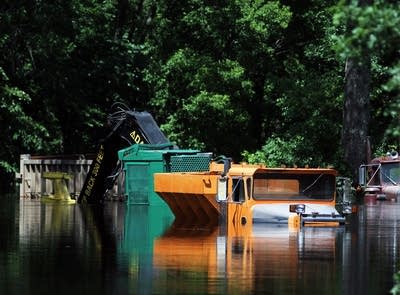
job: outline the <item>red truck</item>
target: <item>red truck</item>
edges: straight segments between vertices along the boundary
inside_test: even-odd
[[[359,183],[362,193],[365,198],[370,198],[378,200],[392,200],[400,196],[400,159],[397,152],[391,152],[384,156],[375,158],[367,164],[364,164],[359,167]]]

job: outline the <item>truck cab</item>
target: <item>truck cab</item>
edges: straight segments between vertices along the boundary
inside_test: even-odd
[[[255,167],[247,175],[242,167],[233,165],[229,173],[228,187],[231,187],[227,204],[227,224],[237,224],[236,228],[240,228],[240,225],[259,223],[281,223],[296,227],[309,225],[324,226],[336,226],[345,223],[345,217],[336,210],[336,179],[337,173],[334,169],[314,168],[277,168]]]
[[[364,197],[366,198],[380,200],[389,200],[397,198],[400,194],[400,159],[397,152],[390,152],[386,156],[374,158],[369,164],[364,164],[359,167],[359,183]]]

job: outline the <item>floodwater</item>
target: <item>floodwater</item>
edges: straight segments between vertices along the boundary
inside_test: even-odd
[[[315,228],[307,227],[294,231],[286,226],[256,225],[251,236],[233,237],[227,236],[222,228],[175,228],[172,218],[153,208],[131,205],[119,202],[109,202],[101,206],[43,204],[39,200],[21,199],[9,196],[0,196],[0,294],[99,294],[388,294],[394,285],[393,274],[399,270],[400,255],[399,250],[400,203],[385,201],[360,205],[357,212],[345,227],[331,228]]]

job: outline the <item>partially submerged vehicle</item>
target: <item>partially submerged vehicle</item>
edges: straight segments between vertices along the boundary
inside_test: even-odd
[[[337,170],[325,168],[268,168],[262,165],[238,164],[232,164],[226,159],[222,161],[215,161],[210,163],[210,168],[207,172],[161,173],[154,174],[154,189],[169,206],[174,214],[178,224],[221,224],[234,225],[238,231],[254,223],[288,223],[295,226],[305,225],[326,226],[337,226],[345,223],[346,218],[336,210],[336,182]]]
[[[364,197],[379,200],[383,200],[394,199],[400,196],[400,159],[397,152],[392,152],[384,156],[375,158],[369,162],[371,163],[361,165],[359,169],[359,183]]]

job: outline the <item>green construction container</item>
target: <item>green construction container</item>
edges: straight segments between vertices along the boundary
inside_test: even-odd
[[[202,153],[197,150],[188,150],[176,149],[172,143],[166,144],[135,144],[118,152],[118,159],[123,162],[125,181],[125,192],[128,204],[134,204],[164,206],[168,207],[165,202],[154,192],[154,187],[153,174],[161,172],[178,172],[201,171],[208,171],[211,158],[211,153]]]

